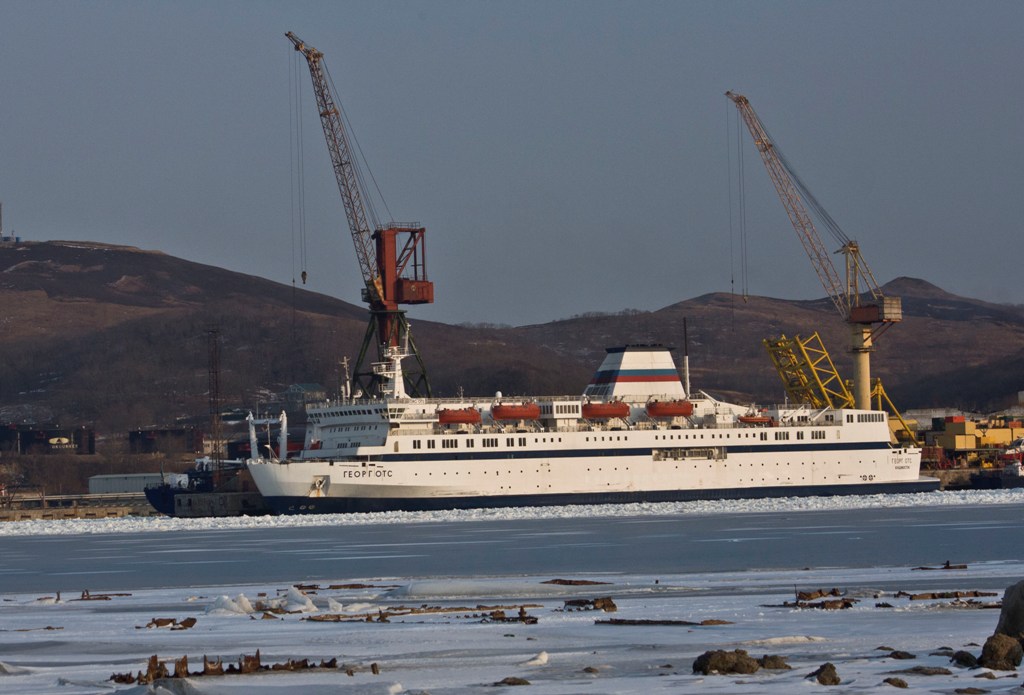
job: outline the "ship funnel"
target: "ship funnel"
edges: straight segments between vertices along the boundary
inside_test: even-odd
[[[629,345],[624,347],[608,348],[607,355],[584,392],[584,396],[604,400],[613,399],[640,402],[653,398],[670,399],[686,399],[686,393],[669,347],[658,345]]]

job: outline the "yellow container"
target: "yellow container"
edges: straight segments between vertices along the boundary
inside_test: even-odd
[[[973,434],[968,435],[960,434],[951,434],[947,432],[935,438],[936,445],[948,450],[965,450],[978,448],[977,436]]]
[[[1004,447],[1012,441],[1012,431],[1008,428],[990,428],[979,433],[979,445],[982,447]]]
[[[972,435],[977,433],[977,424],[974,422],[947,422],[944,429],[947,434],[958,435]]]

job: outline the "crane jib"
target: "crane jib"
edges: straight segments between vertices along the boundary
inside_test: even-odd
[[[323,63],[323,53],[307,45],[291,31],[285,35],[305,58],[309,69],[321,124],[364,284],[362,298],[369,306],[371,316],[353,377],[354,385],[365,393],[381,390],[381,377],[370,367],[364,367],[364,360],[371,361],[367,354],[370,345],[375,343],[378,363],[389,359],[400,346],[408,346],[420,369],[419,373],[402,370],[407,390],[412,396],[431,395],[422,360],[410,334],[408,323],[399,305],[433,303],[433,283],[426,278],[425,230],[419,226],[379,225],[371,205],[368,209],[364,180],[353,154],[343,112],[333,94],[331,81]]]
[[[779,197],[823,287],[844,321],[850,326],[850,349],[854,363],[854,400],[858,408],[870,409],[870,356],[875,338],[893,324],[902,320],[901,298],[884,296],[873,275],[861,256],[858,244],[845,235],[790,167],[745,97],[727,90],[726,95],[736,106],[752,137]],[[841,281],[837,270],[817,231],[803,199],[842,243],[840,250],[845,262],[845,282]],[[867,295],[862,302],[861,282]]]

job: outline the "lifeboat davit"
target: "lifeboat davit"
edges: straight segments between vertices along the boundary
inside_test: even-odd
[[[493,419],[503,421],[534,420],[540,418],[540,406],[535,403],[524,403],[520,404],[498,404],[491,407],[491,414]]]
[[[689,417],[694,413],[694,407],[691,401],[685,400],[674,400],[672,401],[652,401],[647,404],[646,409],[648,415],[653,418]]]
[[[630,412],[630,408],[628,404],[624,402],[608,402],[604,403],[584,403],[582,407],[582,415],[584,419],[600,419],[623,418],[627,417]]]
[[[458,409],[439,409],[437,413],[439,424],[479,424],[481,420],[480,410],[470,407]]]
[[[769,416],[757,415],[744,415],[737,418],[740,423],[749,424],[754,424],[763,425],[770,424],[772,420]]]

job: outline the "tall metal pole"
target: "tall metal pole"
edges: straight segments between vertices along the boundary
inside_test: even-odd
[[[214,327],[207,330],[209,362],[208,366],[210,427],[211,445],[211,455],[213,460],[214,486],[219,485],[222,468],[222,451],[221,404],[219,370],[220,356],[220,350],[219,329]]]

